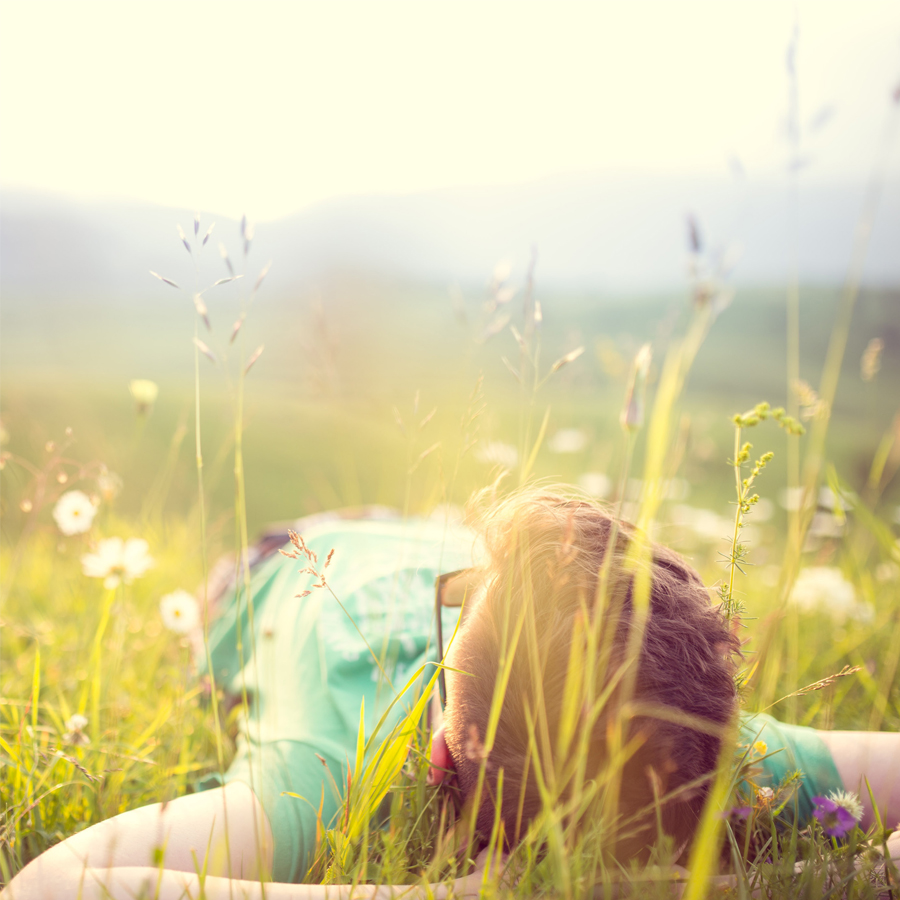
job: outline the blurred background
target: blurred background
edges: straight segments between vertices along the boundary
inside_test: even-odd
[[[732,513],[731,415],[764,400],[814,413],[818,384],[860,222],[868,231],[855,307],[829,436],[828,459],[847,488],[864,492],[877,449],[887,453],[883,486],[873,503],[898,522],[894,428],[900,390],[900,170],[896,130],[900,77],[900,8],[893,2],[817,3],[395,3],[4,3],[0,9],[0,405],[5,450],[39,465],[71,427],[70,456],[102,463],[122,481],[116,507],[123,515],[187,515],[196,507],[194,329],[210,355],[199,358],[200,416],[211,522],[226,537],[232,528],[234,415],[240,371],[257,347],[265,347],[247,376],[243,415],[250,533],[269,522],[346,504],[384,503],[427,512],[489,482],[495,466],[520,460],[523,416],[550,415],[534,472],[611,500],[622,471],[624,440],[618,421],[634,354],[652,343],[651,394],[668,346],[693,314],[699,285],[711,285],[721,308],[687,384],[663,536],[701,561],[713,559]],[[764,565],[787,514],[785,437],[773,430],[758,436],[757,449],[776,451],[754,519]],[[581,346],[585,352],[554,374],[533,398],[521,387],[518,338],[528,295],[541,303],[540,371]],[[2,499],[4,539],[19,534],[32,475],[8,466]],[[788,375],[787,297],[799,293],[799,379]],[[814,551],[825,553],[842,526],[825,496]],[[159,394],[140,411],[128,384],[137,379],[154,381]],[[626,498],[638,496],[639,440]]]

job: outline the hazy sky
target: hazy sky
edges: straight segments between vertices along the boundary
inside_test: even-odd
[[[788,152],[784,130],[788,93],[786,58],[796,13],[800,23],[797,62],[804,149],[813,159],[807,178],[861,177],[869,171],[891,90],[900,80],[900,1],[698,2],[521,3],[269,2],[1,2],[0,11],[0,186],[38,188],[82,195],[133,198],[262,220],[287,214],[326,197],[363,192],[405,192],[452,185],[518,182],[561,172],[631,170],[661,172],[724,173],[735,155],[751,177],[783,171]],[[809,127],[826,106],[834,113],[817,131]]]

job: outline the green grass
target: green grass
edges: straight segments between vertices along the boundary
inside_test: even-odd
[[[116,349],[110,375],[41,370],[40,352],[4,361],[3,422],[10,435],[2,492],[3,667],[0,676],[0,783],[5,809],[0,831],[0,870],[7,877],[55,841],[125,809],[179,795],[230,756],[235,724],[223,705],[217,734],[210,700],[192,671],[189,647],[161,626],[158,597],[178,587],[194,590],[204,572],[194,456],[189,330],[182,354],[156,371],[127,371],[127,349]],[[313,384],[308,369],[322,366],[312,349],[308,365],[290,353],[285,316],[271,315],[273,368],[256,367],[247,378],[243,437],[246,519],[251,534],[268,522],[344,505],[380,503],[425,513],[441,502],[460,502],[492,476],[459,424],[482,371],[486,406],[468,429],[481,443],[498,439],[518,446],[525,460],[549,405],[547,439],[562,427],[582,427],[591,439],[583,451],[565,456],[551,452],[545,439],[534,458],[533,477],[574,483],[586,471],[620,475],[627,453],[618,420],[627,373],[609,374],[609,353],[594,352],[604,334],[621,354],[658,328],[643,309],[622,305],[612,327],[588,306],[571,305],[581,333],[549,325],[540,368],[581,342],[590,352],[562,370],[536,395],[520,390],[497,357],[519,358],[508,333],[482,346],[434,330],[436,307],[420,310],[405,296],[399,324],[372,313],[346,330],[333,384]],[[834,465],[837,479],[863,496],[840,536],[816,539],[804,553],[804,564],[838,567],[873,611],[873,620],[834,622],[826,613],[803,613],[783,603],[777,589],[788,519],[779,508],[752,533],[746,576],[736,573],[735,592],[746,610],[741,627],[749,660],[764,650],[745,696],[748,709],[770,707],[780,718],[820,727],[900,729],[900,573],[892,524],[896,485],[874,497],[864,491],[875,448],[890,424],[890,387],[897,384],[896,364],[888,360],[876,386],[862,384],[849,361],[833,416],[826,462]],[[726,577],[721,557],[733,555],[727,527],[718,540],[680,525],[679,504],[710,509],[725,520],[733,516],[732,426],[728,417],[764,397],[783,400],[783,355],[773,301],[724,312],[698,355],[681,398],[657,408],[659,428],[639,432],[629,472],[652,480],[685,477],[691,496],[664,500],[653,513],[655,536],[687,553],[709,584]],[[363,826],[378,804],[373,796],[353,794],[353,826],[327,834],[315,875],[326,880],[408,882],[452,877],[464,871],[442,829],[455,814],[425,782],[425,766],[416,754],[392,771],[391,828],[371,831]],[[94,491],[93,480],[56,482],[60,466],[46,441],[63,442],[66,426],[74,430],[67,456],[83,464],[102,462],[123,477],[122,495],[101,505],[94,532],[146,537],[157,564],[149,574],[112,594],[80,572],[86,536],[60,537],[49,515],[54,494],[77,485]],[[549,807],[532,838],[511,857],[522,897],[546,891],[587,897],[595,879],[613,876],[601,856],[604,828],[577,834]],[[235,547],[244,512],[234,501],[234,403],[216,371],[201,357],[207,563]],[[723,864],[787,897],[797,888],[780,880],[796,860],[836,856],[821,834],[785,831],[766,844],[766,817],[760,814],[748,855]],[[786,482],[783,434],[761,427],[751,432],[754,458],[771,448],[777,455],[753,487],[773,501]],[[126,389],[129,376],[157,376],[162,392],[149,418],[138,418]],[[724,825],[712,817],[695,864],[717,869]],[[65,722],[73,712],[89,714],[89,745],[64,744]],[[821,352],[824,316],[815,318],[804,360],[812,375]],[[18,459],[46,473],[50,490],[43,503],[24,513],[21,502],[36,499],[34,476]],[[860,669],[819,691],[791,697],[797,689],[836,673],[847,664]],[[651,397],[667,393],[661,350],[651,376]],[[415,722],[404,723],[423,753],[428,739]],[[647,896],[668,896],[666,881],[641,888]],[[864,327],[883,326],[865,304]],[[666,865],[673,849],[661,845],[656,862]],[[436,414],[422,430],[415,425],[435,406]],[[807,879],[825,877],[811,866]],[[753,329],[772,340],[756,342]]]

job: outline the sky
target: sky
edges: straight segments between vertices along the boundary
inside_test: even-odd
[[[861,180],[870,170],[892,90],[900,81],[900,2],[789,0],[571,3],[293,2],[14,2],[0,2],[0,190],[35,189],[87,198],[132,199],[266,221],[333,197],[374,193],[406,193],[464,185],[514,184],[567,173],[641,172],[722,176],[735,167],[761,178],[783,173],[789,154],[787,57],[795,27],[801,154],[812,161],[807,178]]]

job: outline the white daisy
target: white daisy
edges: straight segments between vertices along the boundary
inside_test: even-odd
[[[82,555],[83,573],[89,577],[103,578],[105,588],[114,589],[121,583],[130,584],[134,579],[143,575],[155,564],[148,552],[148,544],[144,539],[130,538],[124,541],[119,536],[98,541],[96,552]]]
[[[83,533],[89,530],[96,512],[96,508],[87,495],[79,490],[71,490],[61,496],[54,507],[53,516],[61,532],[68,536]]]
[[[179,589],[162,597],[160,601],[160,612],[164,625],[172,631],[181,634],[185,634],[194,630],[200,624],[200,615],[199,606],[194,596],[183,589]]]

